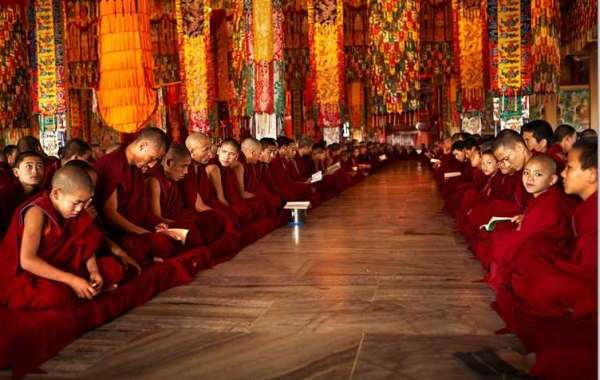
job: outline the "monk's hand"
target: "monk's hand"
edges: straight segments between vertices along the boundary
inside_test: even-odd
[[[79,298],[91,299],[95,296],[96,292],[94,288],[91,283],[80,277],[74,276],[68,284],[73,290]]]
[[[243,194],[243,198],[246,199],[250,199],[255,197],[256,196],[252,193],[248,192],[244,192]]]
[[[92,202],[92,201],[91,197],[86,204],[84,208],[93,219],[95,219],[98,215],[98,213],[95,207]]]
[[[92,286],[95,291],[95,295],[96,295],[101,291],[103,284],[103,279],[99,272],[97,271],[92,271],[90,274],[90,282]]]
[[[511,218],[511,222],[517,224],[517,231],[520,231],[524,215],[522,214],[518,215],[517,215]]]
[[[155,231],[161,233],[161,232],[165,232],[167,231],[169,227],[168,226],[166,223],[160,223],[155,226]]]
[[[129,255],[120,247],[116,245],[112,248],[112,252],[115,256],[119,258],[125,269],[128,269],[129,266],[134,267],[138,275],[141,274],[142,269],[135,259],[134,259]]]

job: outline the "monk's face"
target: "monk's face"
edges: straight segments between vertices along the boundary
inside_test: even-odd
[[[262,150],[262,148],[257,147],[253,147],[244,151],[244,154],[248,163],[254,164],[258,162],[261,156]]]
[[[538,162],[530,162],[525,167],[523,171],[522,180],[527,192],[536,196],[544,192],[557,182],[558,178],[556,174],[551,172],[543,165]]]
[[[465,154],[465,150],[462,150],[456,149],[452,151],[454,158],[460,162],[464,162],[466,158]]]
[[[590,193],[590,189],[594,190],[597,186],[597,169],[592,167],[593,168],[582,169],[580,159],[581,152],[578,150],[571,150],[568,154],[568,159],[565,168],[562,172],[561,175],[563,179],[565,193],[570,194],[581,195]]]
[[[228,145],[223,145],[218,149],[217,153],[219,162],[225,167],[227,167],[237,160],[238,152],[235,148],[227,144]]]
[[[211,144],[207,139],[206,141],[198,143],[192,146],[190,150],[191,157],[196,163],[204,164],[208,163],[211,158]]]
[[[527,148],[521,144],[516,144],[512,147],[500,146],[493,152],[498,162],[498,166],[500,170],[503,174],[512,174],[524,168],[526,161],[528,157],[525,153]]]
[[[479,152],[477,151],[475,151],[471,153],[470,158],[470,162],[472,167],[477,168],[481,167],[481,156]]]
[[[288,146],[287,152],[287,156],[289,159],[293,159],[296,155],[297,149],[295,145],[292,144]]]
[[[305,146],[305,147],[298,148],[298,153],[302,156],[309,155],[311,152],[312,148],[310,146],[308,147]]]
[[[280,157],[283,157],[287,158],[288,156],[288,146],[282,146],[278,148],[278,153]]]
[[[174,181],[180,181],[185,177],[188,172],[189,167],[192,161],[191,157],[185,157],[187,158],[175,159],[167,159],[163,166],[166,177]]]
[[[154,167],[162,158],[166,152],[164,148],[152,143],[143,141],[138,144],[135,150],[135,154],[134,161],[135,166],[145,172]]]
[[[544,138],[542,141],[537,141],[533,134],[533,132],[527,131],[523,132],[522,136],[528,149],[531,151],[536,151],[542,153],[546,151],[547,149],[547,142]]]
[[[357,157],[359,156],[360,152],[358,148],[354,148],[352,152],[352,156],[356,158]]]
[[[20,183],[27,186],[38,186],[41,182],[43,178],[44,170],[44,165],[42,160],[38,157],[28,157],[19,163],[18,167],[13,168],[13,172],[15,176],[19,179]]]
[[[578,134],[574,133],[572,135],[564,137],[560,144],[564,154],[568,153],[572,148],[577,139],[577,135]]]
[[[489,154],[484,154],[481,159],[481,168],[484,175],[488,176],[492,175],[496,172],[498,168],[496,159],[493,155]]]
[[[8,165],[12,167],[14,165],[17,155],[17,150],[12,151],[14,152],[8,154],[6,157],[6,158]]]
[[[63,218],[68,219],[74,218],[83,210],[90,200],[93,194],[88,189],[77,189],[67,192],[59,188],[57,189],[52,189],[50,195],[53,205]]]
[[[276,152],[276,148],[272,146],[267,146],[267,147],[263,149],[260,155],[260,161],[264,163],[270,163],[275,156]]]

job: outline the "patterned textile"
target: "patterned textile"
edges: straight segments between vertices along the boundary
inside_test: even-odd
[[[563,5],[561,23],[561,32],[560,30],[562,52],[564,55],[580,53],[583,48],[590,42],[597,41],[597,27],[598,9],[597,0],[571,0],[562,2]]]
[[[531,58],[533,90],[533,94],[554,94],[558,93],[560,72],[560,46],[559,31],[560,7],[559,0],[532,0],[531,5],[531,19],[532,37]]]
[[[98,35],[97,0],[66,0],[66,61],[68,69],[68,79],[69,88],[92,88],[96,87],[99,79],[98,62]]]
[[[151,0],[151,10],[150,21],[154,67],[154,78],[156,84],[163,85],[180,81],[180,72],[178,52],[178,43],[175,0]]]

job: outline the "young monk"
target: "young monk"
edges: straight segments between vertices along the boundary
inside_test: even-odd
[[[466,146],[464,141],[459,140],[454,142],[452,145],[451,151],[454,158],[455,164],[451,165],[452,170],[450,170],[450,164],[441,170],[447,170],[443,172],[443,181],[440,190],[443,198],[446,200],[455,192],[458,185],[462,183],[469,182],[472,180],[472,171],[470,163],[466,153]],[[460,173],[460,176],[447,178],[445,176],[451,173]]]
[[[543,120],[532,120],[521,127],[521,134],[528,149],[533,152],[546,153],[553,142],[553,131],[551,125],[547,122]]]
[[[597,201],[597,139],[577,141],[569,152],[567,165],[562,174],[566,194],[578,195],[583,201],[576,209],[573,215],[573,224],[576,240],[573,246],[566,254],[551,244],[531,246],[527,252],[521,252],[510,279],[510,288],[498,294],[499,312],[510,328],[515,331],[526,348],[537,353],[536,362],[530,374],[544,378],[563,379],[590,379],[596,377],[597,363]]]
[[[549,156],[539,155],[531,158],[526,165],[523,171],[522,180],[527,192],[533,195],[534,199],[529,203],[522,214],[514,216],[512,220],[515,225],[513,229],[495,231],[491,233],[487,244],[480,244],[477,255],[485,266],[490,268],[489,284],[496,290],[505,283],[507,270],[521,246],[526,242],[530,245],[537,241],[551,241],[557,246],[563,244],[571,238],[571,218],[572,210],[557,184],[556,164]]]
[[[560,124],[556,129],[553,136],[554,144],[550,149],[560,154],[562,159],[566,162],[566,157],[568,153],[574,144],[577,140],[577,133],[575,129],[571,126],[567,124]]]
[[[242,225],[248,225],[273,213],[265,202],[246,190],[243,181],[243,168],[237,160],[240,149],[239,143],[232,139],[226,139],[220,145],[217,152],[217,158],[208,164],[206,169],[217,196],[219,202],[233,211]]]
[[[44,170],[44,165],[41,157],[37,152],[29,151],[18,155],[14,164],[12,171],[14,175],[0,186],[0,200],[3,204],[0,208],[0,241],[8,228],[14,212],[20,204],[33,195],[40,191]]]
[[[17,143],[17,148],[19,153],[22,153],[30,151],[34,151],[38,153],[42,158],[44,165],[44,174],[41,185],[43,189],[49,189],[53,174],[60,165],[60,161],[54,157],[47,156],[43,150],[40,141],[36,138],[32,136],[24,136],[19,139]]]
[[[93,186],[90,178],[85,171],[72,167],[59,169],[55,174],[52,181],[52,190],[41,194],[19,208],[12,220],[8,236],[4,241],[0,250],[0,304],[10,308],[42,310],[47,309],[58,309],[76,306],[79,299],[91,299],[97,296],[102,290],[111,288],[114,283],[105,283],[102,263],[96,260],[95,253],[102,239],[102,234],[95,226],[91,217],[83,211],[85,204],[89,202],[93,193]],[[114,278],[110,281],[119,281]]]
[[[276,186],[280,188],[283,193],[283,197],[288,201],[310,201],[314,206],[319,200],[315,185],[311,186],[304,178],[305,174],[301,173],[300,177],[293,177],[291,171],[289,160],[286,153],[288,148],[289,142],[285,137],[279,139],[283,147],[276,151],[277,147],[277,143],[272,139],[263,139],[262,142],[268,146],[275,152],[274,156],[269,164],[263,167],[270,172],[266,175],[272,178]],[[309,161],[302,155],[302,160],[294,158],[299,168],[304,167],[306,172],[310,172],[309,177],[314,173],[313,168],[308,166]],[[305,152],[306,148],[301,151]]]
[[[268,187],[260,181],[260,174],[259,161],[263,150],[260,142],[252,137],[248,137],[241,143],[242,156],[239,160],[242,165],[243,171],[243,179],[245,189],[264,201],[269,204],[272,210],[277,211],[282,205],[282,201],[281,197],[270,191]]]
[[[4,147],[3,152],[5,156],[6,160],[6,163],[11,167],[13,167],[15,163],[17,155],[18,155],[18,150],[16,145],[8,145]]]
[[[155,217],[160,218],[168,227],[190,229],[184,246],[191,248],[208,245],[217,240],[224,232],[225,226],[222,218],[213,210],[208,209],[201,212],[191,209],[186,209],[179,183],[188,173],[192,160],[188,149],[182,145],[175,144],[170,146],[160,165],[156,165],[149,173],[145,181],[149,196],[149,207]]]
[[[173,242],[164,232],[164,226],[159,218],[154,217],[148,208],[144,184],[143,173],[148,171],[160,161],[166,152],[169,142],[165,133],[158,128],[148,127],[141,130],[135,140],[128,145],[104,156],[93,165],[98,173],[98,179],[95,200],[111,238],[130,253],[135,260],[144,266],[171,256],[174,248]]]
[[[481,168],[482,164],[482,159],[479,147],[474,150],[469,151],[469,159],[468,159],[471,169],[471,179],[457,184],[454,190],[450,192],[446,200],[446,208],[452,212],[455,212],[458,207],[460,206],[463,196],[471,190],[478,192],[484,187],[487,179]]]
[[[55,171],[59,168],[63,166],[67,163],[72,160],[80,160],[88,162],[91,162],[92,156],[92,151],[90,146],[85,141],[75,138],[68,141],[65,145],[62,151],[62,156],[59,161],[54,162],[47,170],[45,177],[51,179]]]

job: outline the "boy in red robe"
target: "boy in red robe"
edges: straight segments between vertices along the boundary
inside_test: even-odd
[[[18,153],[15,145],[7,145],[0,154],[0,186],[5,182],[13,178],[12,168],[15,163],[16,157]]]
[[[0,242],[8,228],[14,212],[20,204],[30,197],[36,194],[41,188],[41,182],[43,178],[44,168],[42,158],[37,152],[32,151],[18,154],[13,170],[13,177],[0,185],[0,202],[2,202],[2,207],[0,207]]]
[[[158,163],[166,152],[169,142],[165,133],[158,128],[148,127],[141,130],[134,141],[125,147],[120,147],[116,150],[104,156],[94,164],[98,177],[95,199],[96,203],[111,236],[116,242],[129,252],[136,261],[143,265],[172,256],[174,247],[173,242],[164,232],[162,221],[158,218],[154,217],[148,209],[143,175]]]
[[[42,148],[41,144],[38,139],[32,136],[24,136],[19,139],[17,143],[17,148],[19,153],[22,153],[32,151],[37,152],[41,156],[44,163],[44,174],[42,179],[41,186],[44,189],[49,189],[53,174],[59,166],[60,168],[60,162],[57,158],[46,155]]]
[[[189,151],[184,145],[171,145],[160,165],[157,165],[149,172],[145,181],[149,196],[149,207],[154,216],[170,227],[177,228],[184,228],[190,230],[184,245],[189,248],[208,245],[218,239],[224,232],[224,222],[214,210],[205,210],[199,213],[192,209],[185,209],[182,193],[178,183],[186,176],[192,161]]]
[[[87,162],[91,162],[92,158],[92,151],[90,146],[85,141],[75,138],[68,141],[64,147],[62,153],[62,157],[58,161],[54,161],[48,168],[45,174],[45,178],[47,178],[46,186],[50,185],[50,181],[55,171],[69,162],[73,160],[79,160]]]
[[[18,209],[14,216],[9,229],[10,233],[0,248],[0,304],[12,308],[41,310],[74,307],[80,299],[92,299],[105,288],[111,288],[113,284],[104,283],[103,265],[96,260],[95,253],[102,239],[102,234],[95,226],[93,220],[87,212],[82,212],[93,194],[93,184],[86,172],[78,168],[71,167],[58,170],[52,179],[52,190],[41,194]]]
[[[546,155],[533,156],[526,165],[523,174],[523,183],[526,189],[534,198],[526,207],[523,214],[513,217],[514,229],[494,231],[490,234],[486,244],[477,245],[480,250],[476,254],[490,271],[489,283],[494,289],[498,289],[506,280],[506,273],[516,254],[525,242],[532,246],[534,240],[552,241],[555,246],[564,245],[572,236],[570,223],[572,211],[560,188],[556,186],[558,179],[556,172],[556,163]]]
[[[261,143],[257,140],[251,137],[244,139],[241,145],[241,148],[243,155],[239,160],[242,165],[243,173],[244,188],[261,199],[268,203],[273,210],[278,211],[282,205],[282,201],[281,197],[270,191],[266,185],[260,182],[259,171],[260,173],[259,162],[263,149]]]
[[[577,141],[569,152],[566,169],[561,173],[566,193],[579,196],[583,201],[576,209],[573,215],[573,224],[576,240],[571,249],[566,253],[551,244],[533,246],[526,252],[521,252],[510,279],[510,286],[498,294],[497,308],[510,329],[514,331],[526,347],[537,354],[535,366],[530,370],[533,375],[551,379],[590,379],[596,377],[597,357],[597,192],[598,175],[597,168],[597,139]]]

